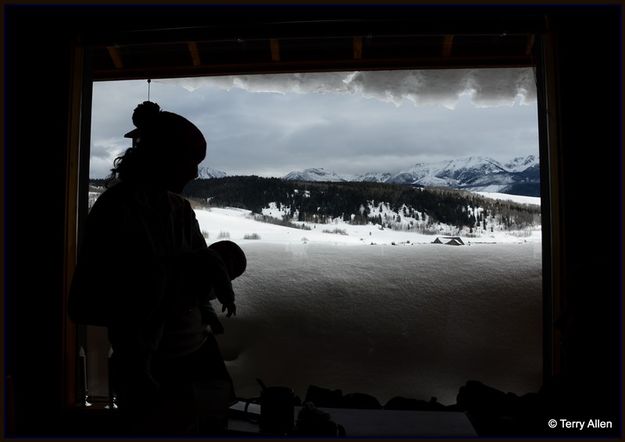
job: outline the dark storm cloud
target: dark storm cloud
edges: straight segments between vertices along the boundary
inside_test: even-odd
[[[420,161],[433,161],[471,155],[484,155],[503,160],[522,155],[538,154],[535,93],[532,87],[533,75],[529,69],[497,70],[486,72],[471,70],[298,74],[152,81],[151,98],[164,109],[182,114],[199,126],[208,140],[208,155],[203,164],[232,173],[280,176],[292,170],[310,167],[323,167],[341,173],[353,174],[377,170],[396,171]],[[134,106],[147,98],[146,81],[96,84],[94,91],[93,146],[92,177],[108,172],[107,155],[110,162],[129,143],[120,136],[132,127],[130,119]]]
[[[356,93],[366,97],[392,102],[398,104],[407,99],[418,104],[443,104],[452,106],[465,91],[473,91],[473,102],[477,105],[489,105],[509,104],[520,94],[528,103],[535,100],[535,78],[532,68],[492,69],[403,70],[397,71],[378,71],[326,73],[304,73],[269,75],[248,75],[240,76],[193,78],[181,80],[178,82],[190,91],[205,85],[217,86],[228,89],[237,88],[253,92],[296,93]]]

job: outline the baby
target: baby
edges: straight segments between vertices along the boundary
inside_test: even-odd
[[[245,254],[241,248],[235,242],[224,240],[211,244],[208,248],[214,251],[223,261],[231,281],[237,278],[245,272],[247,261]],[[223,334],[224,328],[219,319],[209,300],[199,307],[202,315],[202,322],[210,327],[213,334]],[[228,302],[219,298],[219,293],[215,294],[213,289],[213,294],[209,298],[213,299],[218,298],[224,305],[225,310]],[[228,310],[231,311],[229,306]]]

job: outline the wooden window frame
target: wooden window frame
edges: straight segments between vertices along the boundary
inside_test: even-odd
[[[560,372],[560,337],[554,326],[555,319],[560,316],[564,280],[562,227],[559,215],[562,190],[558,185],[561,166],[558,162],[558,116],[556,112],[556,69],[553,33],[547,29],[533,34],[534,51],[534,66],[536,70],[541,184],[543,309],[543,378],[547,379]],[[106,78],[93,78],[90,55],[93,47],[88,44],[77,44],[74,49],[73,75],[70,102],[69,135],[66,219],[65,293],[67,294],[75,266],[80,237],[87,214],[87,192],[89,177],[90,134],[91,116],[91,97],[93,82]],[[334,64],[330,61],[299,64],[259,64],[247,66],[235,66],[198,70],[198,59],[195,53],[192,68],[177,70],[145,70],[140,74],[140,78],[176,78],[192,76],[231,75],[242,73],[326,72],[345,70],[346,66]],[[64,346],[66,406],[72,408],[78,407],[82,398],[77,383],[77,327],[67,316],[67,295],[64,301]],[[370,65],[359,63],[362,50],[361,41],[354,39],[355,70],[435,69],[433,65],[421,66],[419,60],[405,60],[400,63]],[[137,71],[121,74],[115,79],[129,79],[138,78]],[[277,57],[278,45],[272,43],[273,57]],[[456,68],[460,66],[441,65],[442,68]],[[496,67],[519,67],[505,64]]]

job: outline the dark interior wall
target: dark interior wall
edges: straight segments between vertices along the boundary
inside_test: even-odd
[[[37,428],[44,432],[59,421],[55,412],[61,410],[63,397],[62,330],[61,304],[63,288],[66,171],[67,123],[71,52],[68,33],[34,8],[7,8],[6,23],[7,48],[6,59],[6,113],[7,117],[5,178],[6,182],[6,250],[7,254],[6,331],[6,371],[13,379],[16,402],[17,431],[27,433]]]
[[[620,321],[622,312],[619,281],[622,226],[621,186],[622,148],[620,123],[622,117],[620,23],[619,7],[569,7],[553,15],[550,20],[555,33],[560,129],[562,207],[564,242],[564,277],[563,358],[563,371],[575,387],[570,393],[588,397],[583,401],[593,413],[618,413],[621,390],[618,382],[621,362]],[[599,236],[614,239],[606,241],[598,240]]]
[[[138,17],[129,9],[109,10],[105,24],[92,18],[96,13],[72,8],[6,7],[6,104],[7,116],[5,177],[6,189],[6,371],[15,382],[17,429],[19,434],[52,434],[59,423],[63,400],[62,328],[60,311],[63,292],[64,223],[68,101],[72,43],[80,29],[98,25],[109,32],[122,23]],[[620,235],[622,231],[620,212],[621,165],[620,118],[620,8],[554,8],[547,10],[556,36],[562,174],[565,263],[564,287],[568,313],[563,330],[566,345],[563,362],[565,372],[583,399],[574,403],[596,410],[595,405],[605,408],[606,413],[617,412],[620,395]],[[144,12],[139,19],[149,21],[156,18]],[[171,13],[157,17],[165,23]],[[249,19],[242,13],[238,20]]]

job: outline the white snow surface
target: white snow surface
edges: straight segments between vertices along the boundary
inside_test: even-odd
[[[540,230],[517,236],[499,232],[480,238],[462,237],[467,246],[431,245],[434,236],[339,223],[303,230],[259,222],[249,218],[249,212],[241,209],[212,208],[195,211],[202,230],[208,235],[208,244],[228,236],[243,248],[249,260],[246,273],[233,282],[237,298],[237,317],[223,318],[226,333],[218,338],[239,397],[251,397],[260,394],[256,378],[260,378],[268,385],[288,385],[303,399],[309,385],[373,394],[383,404],[395,395],[426,400],[435,395],[444,404],[455,403],[458,390],[467,380],[475,379],[502,390],[521,394],[539,389],[542,373],[542,287]],[[335,229],[346,230],[347,235],[322,231]],[[261,238],[245,241],[244,236],[255,233]]]
[[[202,231],[207,234],[209,242],[225,238],[235,241],[251,241],[278,244],[318,243],[323,244],[346,245],[417,244],[428,244],[435,240],[436,235],[421,234],[413,231],[394,230],[371,224],[363,225],[352,225],[337,219],[334,223],[324,224],[305,223],[294,221],[295,226],[307,225],[311,230],[306,230],[265,223],[254,220],[250,211],[245,209],[212,207],[208,210],[195,209],[195,213]],[[461,236],[465,243],[521,243],[542,241],[540,228],[509,232],[498,230],[493,232],[487,231],[478,237],[465,236],[454,228],[444,225],[434,225],[440,236]],[[279,211],[273,202],[269,208],[263,209],[264,214],[280,220],[285,209]],[[386,214],[395,214],[384,204],[381,210],[374,208],[369,215]],[[257,234],[261,239],[246,240],[244,236],[249,236]],[[324,231],[331,231],[341,231],[338,233],[329,233]],[[405,222],[410,218],[404,217]]]
[[[518,195],[507,194],[494,192],[473,192],[487,198],[488,198],[506,201],[511,201],[516,203],[532,205],[541,206],[541,198],[537,197]]]

